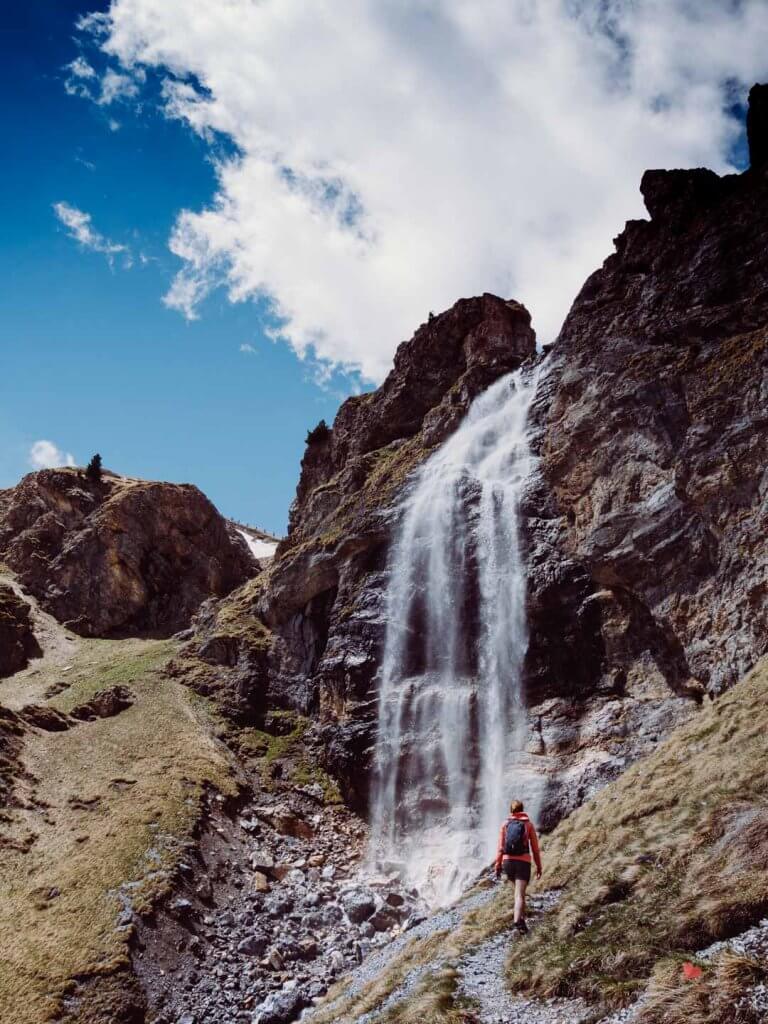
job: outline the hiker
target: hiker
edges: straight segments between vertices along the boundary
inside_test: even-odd
[[[540,879],[542,872],[541,860],[537,834],[534,826],[525,812],[523,802],[515,799],[510,806],[510,815],[501,828],[495,866],[497,879],[504,873],[506,880],[515,882],[514,925],[521,934],[527,934],[528,930],[525,918],[525,907],[526,891],[531,875],[532,853],[536,866],[536,877]]]

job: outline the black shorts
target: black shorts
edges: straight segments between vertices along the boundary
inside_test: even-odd
[[[502,870],[507,879],[511,881],[520,879],[526,882],[530,882],[531,874],[531,863],[526,861],[516,860],[504,860],[502,863]]]

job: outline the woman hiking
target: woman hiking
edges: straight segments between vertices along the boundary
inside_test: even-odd
[[[537,834],[534,826],[525,812],[523,801],[513,800],[510,806],[510,815],[501,827],[495,867],[497,880],[504,873],[506,879],[515,883],[514,926],[522,934],[527,934],[528,928],[525,919],[525,903],[527,886],[530,880],[532,855],[536,866],[536,877],[541,878],[542,868]]]

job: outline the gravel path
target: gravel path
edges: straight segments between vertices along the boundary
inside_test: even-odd
[[[504,968],[510,942],[523,941],[516,933],[505,932],[494,937],[465,955],[458,963],[460,979],[457,993],[472,1000],[478,1008],[480,1024],[581,1024],[588,1019],[589,1008],[583,1001],[559,999],[533,1000],[511,994],[504,984]],[[351,982],[342,999],[356,995],[369,983],[373,981],[387,965],[411,940],[428,936],[438,931],[455,929],[469,911],[489,901],[495,894],[495,889],[489,888],[473,894],[452,907],[436,913],[370,956],[351,976]],[[374,1024],[382,1014],[410,996],[426,976],[440,970],[444,962],[433,960],[410,971],[400,986],[375,1010],[356,1018],[355,1024]],[[531,910],[538,914],[551,908],[558,899],[558,893],[548,893],[530,898]],[[308,1013],[301,1019],[311,1021],[312,1014]]]
[[[525,938],[508,931],[495,936],[478,947],[461,961],[459,967],[461,979],[458,992],[476,1004],[481,1024],[580,1024],[587,1019],[589,1008],[582,1000],[562,999],[534,1000],[511,994],[504,983],[504,969],[511,942],[526,942]]]
[[[514,930],[509,930],[493,937],[463,957],[459,964],[460,980],[457,993],[475,1003],[481,1024],[580,1024],[588,1018],[589,1008],[582,1000],[566,999],[535,1000],[515,995],[507,989],[504,979],[504,970],[511,943],[527,941]],[[545,893],[529,897],[530,926],[535,928],[535,918],[553,906],[557,901],[559,893]]]

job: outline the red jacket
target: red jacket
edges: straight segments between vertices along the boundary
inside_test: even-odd
[[[532,859],[531,852],[538,872],[542,870],[540,853],[537,834],[534,826],[526,813],[520,812],[511,815],[503,824],[500,831],[495,867],[497,875],[501,872],[503,861],[516,860],[530,863]],[[504,853],[504,848],[507,826],[513,819],[526,822],[526,838],[529,849],[528,853],[520,855],[509,855]]]

